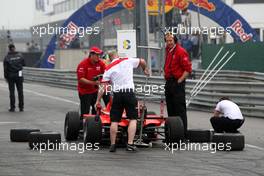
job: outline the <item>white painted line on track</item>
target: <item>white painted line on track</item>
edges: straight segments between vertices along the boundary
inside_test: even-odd
[[[247,147],[256,149],[264,151],[264,148],[253,145],[249,144],[246,144]]]
[[[24,91],[30,93],[40,96],[56,100],[65,102],[70,103],[77,105],[79,105],[79,103],[77,102],[62,98],[58,97],[45,94],[37,92],[30,90],[25,89]]]
[[[78,105],[80,104],[77,102],[62,98],[54,96],[49,95],[42,93],[41,93],[34,91],[26,89],[24,89],[24,92],[30,93],[43,97],[49,98],[51,99],[60,101],[73,104]],[[7,85],[0,84],[0,87],[7,88]]]
[[[10,124],[19,123],[21,122],[0,122],[0,125]]]

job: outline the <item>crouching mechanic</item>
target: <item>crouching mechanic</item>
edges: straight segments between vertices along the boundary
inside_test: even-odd
[[[213,116],[210,120],[215,132],[220,133],[225,132],[234,133],[238,132],[237,129],[241,127],[243,125],[244,121],[244,119],[240,110],[240,109],[237,104],[236,104],[226,97],[222,97],[217,104],[215,109],[214,112],[214,118]]]
[[[110,130],[110,139],[111,141],[110,152],[116,152],[116,137],[118,128],[118,124],[121,120],[124,109],[125,109],[127,118],[130,119],[128,130],[128,136],[127,151],[137,151],[137,149],[133,142],[135,137],[137,122],[138,113],[136,109],[137,105],[137,101],[136,97],[134,93],[133,68],[141,67],[146,75],[149,75],[149,72],[146,63],[144,59],[132,58],[119,58],[116,53],[113,56],[114,58],[110,65],[107,66],[103,78],[101,86],[99,90],[97,99],[96,106],[100,106],[100,101],[105,89],[110,87],[113,92],[113,103],[110,112],[111,123]],[[108,86],[110,82],[111,86]]]
[[[95,81],[92,79],[97,76],[104,73],[105,69],[105,64],[101,61],[99,57],[102,52],[103,51],[96,47],[92,47],[90,50],[89,57],[85,59],[78,65],[77,69],[78,89],[80,101],[81,117],[85,114],[89,114],[90,112],[90,108],[92,105],[92,114],[96,114],[94,107],[96,101],[98,90],[99,81]]]

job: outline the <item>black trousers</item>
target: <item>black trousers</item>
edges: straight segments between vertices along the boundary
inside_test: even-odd
[[[243,125],[244,121],[244,120],[237,119],[235,120],[230,119],[227,117],[212,117],[210,120],[211,123],[213,128],[214,128],[214,131],[218,133],[227,132],[232,133],[236,133],[238,128],[239,128]]]
[[[90,112],[90,108],[92,105],[92,114],[96,114],[95,105],[97,97],[97,92],[95,93],[89,94],[85,94],[83,95],[79,94],[80,104],[81,112],[81,116],[83,116],[85,114],[89,114]]]
[[[97,93],[98,95],[97,91],[96,93],[89,94],[85,94],[83,95],[79,94],[80,104],[81,112],[81,116],[83,116],[85,114],[89,114],[90,112],[90,107],[92,107],[92,112],[90,113],[95,114],[96,114],[95,104],[97,99]],[[107,104],[109,101],[109,95],[104,95],[103,98],[105,104]]]
[[[167,79],[165,86],[165,93],[167,108],[167,112],[169,117],[172,116],[180,116],[182,120],[184,127],[184,133],[186,137],[187,129],[187,118],[186,109],[185,90],[185,81],[179,84],[176,79],[172,78],[168,80]]]
[[[8,79],[9,94],[10,100],[10,109],[15,109],[15,87],[17,88],[19,104],[18,105],[20,109],[24,109],[24,103],[23,86],[23,79],[22,77],[18,77],[16,78]]]

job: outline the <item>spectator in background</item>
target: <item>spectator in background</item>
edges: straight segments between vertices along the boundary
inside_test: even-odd
[[[191,56],[192,47],[192,43],[190,39],[189,39],[187,35],[182,35],[181,42],[182,47],[188,52],[189,56]]]
[[[151,67],[152,69],[156,68],[156,58],[153,56],[151,56]]]
[[[193,59],[198,59],[199,49],[199,34],[195,34],[191,36],[192,48],[192,55]]]
[[[184,8],[181,12],[182,25],[185,27],[190,27],[191,25],[191,12],[190,14],[187,7],[185,10]]]
[[[40,51],[39,45],[32,40],[31,43],[31,45],[28,41],[26,44],[28,53],[29,52],[36,52]]]
[[[10,107],[9,111],[14,113],[15,109],[15,87],[17,88],[19,104],[18,104],[20,112],[24,111],[24,104],[23,85],[23,73],[22,75],[23,66],[25,66],[25,62],[23,56],[19,53],[15,51],[15,45],[11,44],[7,47],[9,48],[9,52],[8,53],[4,59],[3,66],[4,64],[4,76],[6,80],[8,83],[9,91],[10,103]]]

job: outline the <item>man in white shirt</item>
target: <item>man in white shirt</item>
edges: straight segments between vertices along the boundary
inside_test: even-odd
[[[226,97],[222,97],[217,104],[215,109],[214,112],[214,118],[213,116],[210,120],[215,132],[219,133],[226,132],[234,133],[238,131],[236,130],[241,127],[244,122],[244,119],[239,107],[238,106],[238,105],[233,102]]]
[[[116,137],[118,128],[118,124],[121,120],[124,109],[125,109],[127,118],[130,119],[128,130],[128,136],[127,151],[136,151],[137,149],[133,143],[136,130],[137,121],[138,113],[136,109],[137,105],[137,100],[134,93],[133,68],[141,67],[146,75],[149,75],[149,72],[146,63],[144,59],[132,58],[119,58],[116,53],[112,54],[113,60],[107,67],[103,76],[102,83],[103,88],[101,87],[98,93],[98,97],[97,99],[96,106],[100,106],[100,101],[104,92],[105,88],[109,88],[110,87],[113,92],[113,103],[110,112],[111,123],[110,130],[110,139],[111,141],[110,152],[116,152]]]

